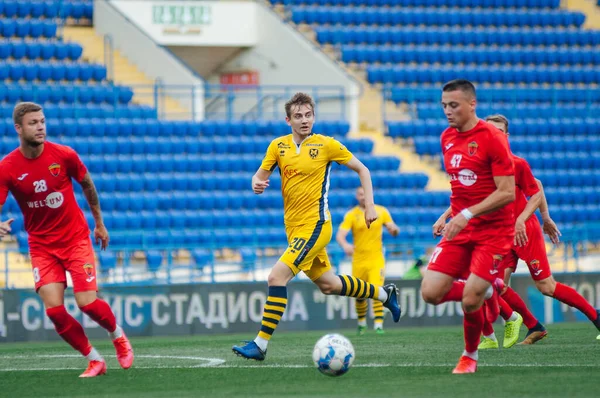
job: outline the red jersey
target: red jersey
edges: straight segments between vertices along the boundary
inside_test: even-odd
[[[450,127],[442,133],[441,142],[445,168],[451,179],[451,206],[453,217],[464,209],[479,203],[495,191],[496,187],[494,177],[515,175],[514,167],[506,136],[492,125],[480,120],[474,128],[465,132],[459,132],[454,128]],[[512,225],[514,221],[513,206],[506,206],[493,212],[473,219],[468,225],[475,226],[492,223],[499,223],[503,225]]]
[[[526,160],[517,156],[513,155],[513,159],[515,171],[515,178],[516,190],[515,192],[516,198],[513,203],[514,217],[518,217],[523,211],[527,205],[528,201],[526,197],[530,197],[539,192],[539,188],[528,163]]]
[[[18,148],[10,153],[0,161],[0,206],[5,204],[9,190],[15,198],[24,216],[24,224],[29,236],[29,243],[45,246],[67,246],[72,243],[88,237],[90,231],[86,220],[76,201],[73,189],[72,178],[80,183],[88,171],[75,151],[71,148],[46,141],[42,153],[37,159],[27,159]]]

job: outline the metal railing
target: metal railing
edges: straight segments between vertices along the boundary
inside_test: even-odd
[[[115,257],[110,262],[102,258],[103,254],[99,252],[98,279],[104,285],[166,284],[182,283],[265,280],[269,270],[286,248],[285,237],[276,242],[269,242],[255,235],[254,239],[238,244],[219,244],[218,230],[215,230],[210,239],[205,244],[175,244],[170,238],[181,232],[165,231],[161,240],[150,239],[151,232],[138,244],[111,245],[108,254]],[[581,266],[582,259],[591,254],[598,254],[595,242],[600,242],[599,224],[589,223],[562,229],[563,234],[560,244],[552,247],[548,253],[554,272],[582,272],[593,271],[588,267]],[[387,264],[400,263],[404,264],[403,270],[417,258],[429,252],[439,242],[435,240],[411,240],[399,241],[395,239],[385,244]],[[0,287],[5,288],[23,287],[23,280],[32,283],[30,270],[22,267],[16,271],[9,263],[9,256],[14,260],[20,256],[20,264],[24,264],[27,260],[26,248],[8,248],[0,251],[0,255],[4,254],[4,261],[0,262]],[[340,267],[349,267],[349,260],[337,243],[332,242],[327,249],[332,265],[339,271]],[[396,267],[396,274],[388,276],[401,277],[397,272],[400,268]],[[134,235],[146,235],[138,232]]]

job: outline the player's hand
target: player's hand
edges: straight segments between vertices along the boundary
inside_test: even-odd
[[[433,237],[435,238],[439,236],[442,236],[444,232],[444,228],[446,227],[446,222],[447,218],[443,216],[442,216],[434,223],[432,228],[433,232]]]
[[[448,223],[443,231],[444,237],[448,240],[452,240],[457,235],[465,228],[469,221],[460,213],[453,217],[452,220]]]
[[[389,226],[388,225],[387,229],[390,234],[394,237],[395,237],[399,234],[400,230],[398,226],[395,224],[393,224]]]
[[[354,246],[351,244],[347,244],[343,246],[344,253],[348,256],[352,256],[354,252]]]
[[[371,223],[373,223],[378,217],[374,206],[372,205],[366,207],[364,215],[367,228],[370,228]]]
[[[253,183],[252,188],[254,193],[257,194],[262,194],[269,185],[269,180],[262,181],[260,180],[253,180]]]
[[[559,237],[563,235],[561,233],[554,222],[551,218],[547,218],[549,219],[543,220],[543,232],[547,235],[548,235],[553,244],[558,244],[560,241]]]
[[[3,236],[10,234],[11,230],[12,232],[11,225],[14,221],[14,219],[12,218],[0,223],[0,237]]]
[[[515,224],[515,233],[514,244],[520,247],[526,246],[528,242],[528,238],[527,236],[525,222],[519,218],[517,218],[517,220]]]
[[[94,236],[96,244],[101,244],[101,250],[105,250],[108,246],[109,240],[109,235],[107,230],[105,226],[103,225],[97,225],[94,230]]]

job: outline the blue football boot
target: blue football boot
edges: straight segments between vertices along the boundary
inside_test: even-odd
[[[244,341],[245,345],[241,346],[233,346],[232,350],[236,355],[247,359],[251,359],[259,361],[263,361],[266,356],[266,350],[262,351],[254,341]]]
[[[396,324],[399,320],[401,315],[401,310],[400,306],[398,302],[398,291],[397,287],[393,284],[388,284],[383,287],[388,294],[388,298],[383,304],[391,313],[394,321]]]

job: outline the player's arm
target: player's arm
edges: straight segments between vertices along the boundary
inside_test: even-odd
[[[527,244],[528,240],[525,223],[533,214],[540,205],[542,197],[541,191],[539,191],[530,197],[525,208],[522,212],[517,218],[515,224],[515,233],[514,244],[522,247]]]
[[[337,243],[341,246],[344,251],[345,255],[352,256],[354,251],[354,246],[347,241],[347,236],[350,231],[350,230],[342,228],[342,226],[340,226],[336,234],[336,239]]]
[[[100,204],[99,197],[95,185],[89,172],[88,171],[80,182],[83,192],[95,222],[94,236],[96,243],[101,242],[101,250],[105,250],[108,245],[109,239],[108,232],[104,224]]]
[[[560,232],[555,223],[550,216],[549,212],[549,208],[542,183],[539,179],[535,179],[541,194],[541,199],[539,207],[542,218],[543,226],[543,231],[548,235],[550,239],[554,244],[558,244],[560,241],[561,232]]]
[[[443,234],[443,231],[446,226],[446,223],[448,219],[452,214],[452,208],[448,207],[446,210],[438,219],[434,224],[432,228],[433,228],[433,234],[434,238]]]
[[[14,220],[12,218],[5,221],[0,222],[0,237],[10,234],[12,232],[11,227],[11,225]],[[0,205],[0,215],[2,210],[3,205]]]
[[[275,141],[272,141],[267,149],[261,165],[257,171],[252,178],[252,189],[255,194],[262,194],[269,185],[269,178],[273,171],[278,165],[277,161],[278,159],[277,149],[277,145]]]
[[[0,170],[0,215],[4,204],[8,196],[9,188],[7,178],[8,172],[7,174],[4,170]],[[12,232],[11,225],[14,220],[12,218],[5,221],[0,221],[0,237],[10,234]]]
[[[345,165],[350,169],[354,171],[358,174],[365,196],[365,219],[367,227],[370,228],[370,224],[377,219],[377,214],[375,209],[374,198],[371,176],[368,168],[356,157],[353,156]]]
[[[252,189],[255,194],[262,194],[269,185],[269,178],[273,171],[266,170],[261,167],[257,171],[252,178]]]
[[[385,207],[383,213],[382,218],[383,216],[382,222],[383,224],[386,228],[388,232],[389,233],[394,237],[395,237],[399,234],[400,230],[400,229],[391,216],[388,209],[386,208]]]

